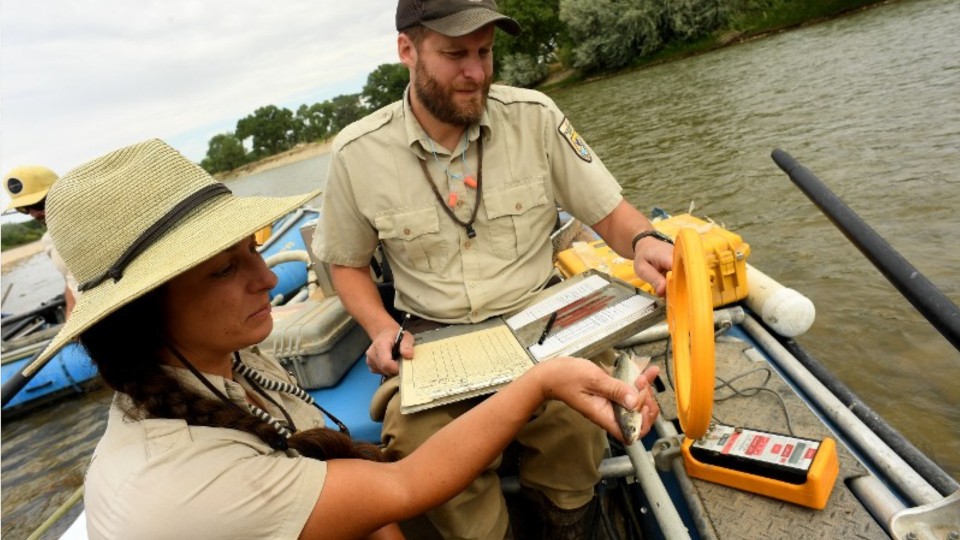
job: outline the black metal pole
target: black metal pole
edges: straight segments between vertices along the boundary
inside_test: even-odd
[[[0,407],[5,406],[11,400],[29,383],[33,376],[24,376],[23,369],[33,363],[42,350],[35,354],[24,364],[23,368],[14,373],[0,388]]]
[[[61,307],[65,306],[65,300],[62,294],[46,302],[34,309],[22,313],[9,315],[2,318],[0,322],[3,326],[2,331],[3,339],[6,340],[8,335],[15,333],[11,328],[14,324],[32,320],[38,317],[42,317],[48,320],[53,316],[51,312]]]
[[[807,196],[873,264],[897,289],[956,349],[960,352],[960,309],[908,261],[902,256],[813,174],[783,150],[777,149],[772,152],[773,160]]]
[[[773,330],[769,331],[793,356],[870,429],[934,488],[942,495],[947,496],[960,489],[960,484],[939,466],[924,454],[883,418],[865,403],[794,339],[781,337]],[[920,501],[911,501],[916,505]]]

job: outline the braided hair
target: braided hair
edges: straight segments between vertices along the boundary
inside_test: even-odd
[[[297,432],[287,437],[269,423],[248,411],[218,399],[207,397],[183,387],[178,380],[163,369],[161,351],[165,346],[163,332],[165,325],[161,300],[165,287],[161,287],[120,308],[83,333],[79,340],[97,366],[101,380],[109,387],[128,396],[137,408],[124,412],[135,419],[154,418],[183,419],[190,425],[235,429],[253,434],[276,450],[294,449],[304,456],[317,459],[355,458],[383,461],[382,453],[374,444],[356,443],[347,435],[327,428],[316,428]]]

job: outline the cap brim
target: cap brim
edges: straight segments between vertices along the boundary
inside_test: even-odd
[[[46,191],[41,193],[34,193],[14,198],[8,206],[4,210],[4,212],[12,209],[29,206],[38,203],[46,197]]]
[[[452,37],[457,37],[469,34],[488,24],[493,23],[509,34],[516,36],[523,30],[517,21],[503,14],[484,8],[477,8],[464,10],[441,18],[421,21],[421,25],[441,34]]]
[[[319,190],[306,194],[282,198],[262,197],[223,197],[190,213],[174,228],[159,239],[148,249],[134,259],[126,268],[121,279],[116,282],[110,279],[79,295],[78,301],[65,324],[40,355],[22,371],[28,377],[39,369],[61,348],[98,322],[121,307],[231,246],[318,196]]]

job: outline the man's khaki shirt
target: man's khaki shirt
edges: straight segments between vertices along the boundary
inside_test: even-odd
[[[71,292],[75,300],[79,300],[80,295],[78,282],[67,266],[65,262],[56,249],[48,231],[41,237],[41,244],[46,254],[51,260],[56,268],[64,278],[67,287]]]
[[[549,236],[557,219],[557,204],[590,226],[608,215],[621,202],[620,186],[551,100],[537,91],[498,86],[491,87],[487,107],[478,125],[470,126],[456,149],[446,149],[431,140],[414,117],[407,97],[345,128],[334,141],[322,212],[313,248],[320,259],[329,263],[353,267],[367,267],[380,240],[393,273],[397,308],[431,320],[447,323],[477,322],[524,307],[545,284],[552,271],[552,248]],[[483,137],[481,197],[463,182],[464,176],[480,177],[477,139]],[[448,205],[461,222],[468,222],[476,204],[480,204],[473,227],[477,236],[470,238],[465,227],[455,222],[440,205]],[[419,161],[426,161],[431,179],[426,178]],[[429,185],[434,181],[440,196]]]
[[[326,473],[326,462],[300,456],[294,451],[277,451],[251,433],[231,429],[189,425],[180,419],[132,418],[124,412],[134,407],[127,396],[117,392],[109,413],[107,428],[94,453],[86,478],[84,500],[90,539],[211,538],[298,538],[322,490]],[[267,394],[283,406],[299,430],[323,426],[324,420],[318,409],[287,393],[265,390]],[[274,360],[250,351],[241,351],[242,362],[271,379],[293,383],[293,378]],[[249,384],[209,375],[208,380],[231,400],[246,409],[244,394]],[[214,395],[184,368],[163,367],[191,391],[210,397]],[[264,410],[282,422],[284,415],[270,403]]]

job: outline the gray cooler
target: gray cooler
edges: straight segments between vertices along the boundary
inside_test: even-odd
[[[309,389],[325,388],[336,384],[371,343],[365,332],[345,310],[338,296],[318,299],[309,298],[304,302],[273,308],[274,327],[270,335],[260,346],[260,350],[274,355],[284,367],[293,373],[302,387]]]

